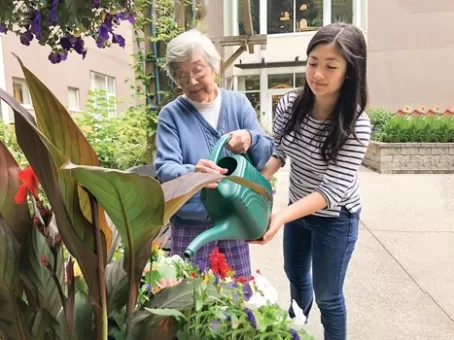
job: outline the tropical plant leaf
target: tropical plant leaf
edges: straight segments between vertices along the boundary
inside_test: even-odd
[[[128,285],[127,274],[123,267],[123,257],[121,259],[114,261],[107,265],[106,270],[106,279],[107,301],[108,316],[110,317],[124,307],[127,302],[128,298]]]
[[[175,324],[173,318],[168,316],[162,316],[156,315],[148,311],[136,311],[128,321],[127,333],[126,340],[133,340],[139,339],[144,340],[153,340],[157,339],[162,340],[173,340],[175,335]]]
[[[186,317],[184,314],[179,311],[175,309],[171,309],[167,308],[161,309],[145,308],[145,310],[155,315],[167,317],[166,316],[172,317],[178,320],[182,319],[186,319]]]
[[[64,158],[52,157],[58,169],[68,159],[78,164],[98,166],[100,164],[96,153],[83,134],[66,109],[59,101],[53,93],[24,65],[20,59],[16,56],[19,62],[25,77],[31,95],[38,128],[41,132],[58,151]],[[62,189],[64,200],[67,206],[73,202],[74,198],[74,191],[78,188],[76,182],[67,174],[62,174],[60,182]],[[110,249],[112,237],[111,230],[107,223],[102,207],[99,205],[99,223],[105,237],[107,251]],[[78,191],[81,209],[86,219],[91,222],[91,212],[88,195],[83,190]]]
[[[22,248],[20,259],[20,271],[22,280],[32,293],[36,300],[38,305],[43,309],[42,312],[46,311],[56,320],[58,315],[63,308],[57,285],[53,278],[51,271],[42,264],[41,257],[45,258],[48,262],[50,267],[55,270],[56,276],[60,286],[63,292],[64,286],[64,264],[63,249],[61,246],[56,257],[50,249],[43,235],[35,228],[30,228],[25,242]]]
[[[63,196],[55,163],[52,157],[59,157],[57,150],[38,129],[33,118],[27,110],[6,92],[0,89],[0,97],[14,110],[16,135],[21,148],[40,181],[54,212],[60,236],[68,250],[78,261],[90,292],[91,302],[99,305],[99,294],[97,284],[97,256],[94,252],[94,240],[92,226],[83,216],[78,203],[78,193],[74,185],[73,196],[69,195],[66,189],[67,195]],[[68,201],[63,200],[64,196]]]
[[[28,208],[27,201],[21,204],[17,204],[14,199],[21,183],[18,177],[20,170],[20,168],[16,161],[5,145],[0,141],[0,215],[11,228],[20,244],[24,241],[27,231],[31,227],[32,222]]]
[[[75,299],[75,306],[74,310],[75,318],[75,326],[73,331],[77,334],[77,339],[95,339],[93,317],[93,310],[91,306],[87,295],[80,291],[76,292]]]
[[[16,302],[19,295],[20,286],[19,267],[19,245],[14,235],[3,219],[0,218],[0,307],[0,339],[17,340],[27,340],[31,338],[25,323],[24,317],[21,311],[21,305]]]
[[[122,238],[125,248],[124,268],[128,274],[131,296],[137,296],[138,281],[151,253],[151,243],[159,232],[163,222],[164,203],[163,194],[159,182],[149,176],[142,176],[129,172],[92,166],[75,165],[69,162],[61,168],[65,170],[85,188],[92,193],[103,206],[115,225]],[[129,306],[132,310],[131,300]]]
[[[196,193],[209,184],[217,182],[221,180],[229,180],[247,187],[271,200],[273,199],[268,192],[261,186],[255,183],[236,176],[226,176],[217,174],[197,173],[188,173],[171,181],[167,182],[162,185],[162,189],[164,193],[165,203],[164,221],[166,222]]]
[[[57,321],[46,309],[40,308],[37,312],[31,326],[31,331],[32,339],[53,339],[58,340],[62,339],[60,335],[59,325]]]

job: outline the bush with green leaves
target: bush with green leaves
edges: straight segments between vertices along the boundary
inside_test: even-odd
[[[374,127],[373,132],[372,139],[379,142],[398,143],[412,142],[419,143],[450,143],[454,142],[454,116],[442,115],[397,115],[385,110],[376,110],[369,114]]]
[[[90,97],[86,105],[86,111],[75,117],[75,120],[96,152],[100,160],[102,166],[107,168],[126,169],[138,165],[146,164],[147,140],[147,132],[146,128],[147,120],[145,107],[139,106],[135,106],[129,109],[124,113],[116,116],[114,108],[116,103],[114,98],[109,98],[104,91],[90,91]]]

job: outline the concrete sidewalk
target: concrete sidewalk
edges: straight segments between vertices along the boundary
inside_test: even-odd
[[[360,175],[364,207],[362,213],[359,239],[351,261],[345,287],[349,322],[348,340],[454,340],[454,289],[454,175],[379,175],[362,167]],[[253,267],[260,269],[279,291],[281,304],[287,308],[289,301],[289,285],[283,269],[282,232],[267,246],[252,246]],[[277,186],[276,209],[287,205],[288,177],[288,167],[281,170]],[[314,307],[307,329],[316,339],[324,340],[319,311]]]

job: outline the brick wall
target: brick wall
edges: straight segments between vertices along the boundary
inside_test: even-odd
[[[372,141],[364,158],[363,165],[384,174],[403,173],[454,173],[454,143],[383,143]]]

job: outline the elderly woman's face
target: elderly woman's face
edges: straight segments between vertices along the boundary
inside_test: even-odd
[[[180,63],[175,70],[176,80],[178,84],[189,98],[197,102],[208,102],[214,99],[216,86],[215,81],[215,73],[211,67],[206,61],[203,55],[200,51],[195,51],[190,60]]]

